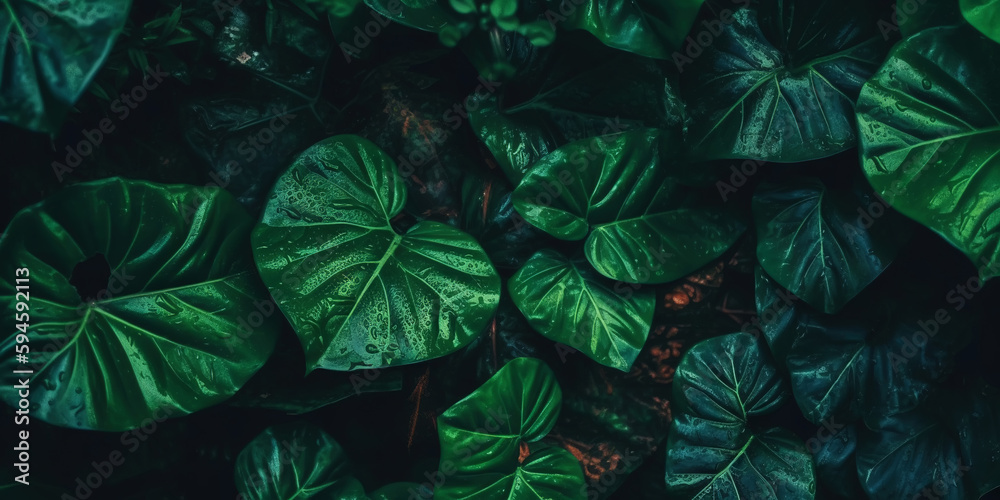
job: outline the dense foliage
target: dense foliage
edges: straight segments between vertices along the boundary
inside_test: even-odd
[[[981,498],[1000,488],[1000,342],[997,336],[1000,260],[1000,2],[993,0],[343,0],[85,1],[4,0],[0,23],[7,35],[0,75],[0,114],[6,201],[0,245],[0,304],[10,322],[0,340],[0,389],[9,451],[30,441],[30,461],[0,485],[0,498],[121,499],[348,499]]]

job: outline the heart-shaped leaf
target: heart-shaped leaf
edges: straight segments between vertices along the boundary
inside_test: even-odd
[[[758,8],[741,8],[724,17],[720,33],[705,43],[689,38],[683,54],[675,57],[675,62],[682,72],[682,93],[686,98],[693,121],[689,131],[689,145],[694,155],[702,159],[747,158],[781,162],[791,162],[822,158],[855,146],[854,102],[863,83],[878,67],[888,46],[878,31],[869,3],[863,0],[852,0],[845,2],[793,0],[762,0]],[[707,29],[701,34],[712,35]]]
[[[228,399],[262,366],[274,347],[279,323],[254,272],[248,245],[252,221],[231,195],[217,188],[157,184],[113,178],[69,187],[17,214],[0,240],[0,257],[26,270],[6,275],[0,282],[0,295],[11,319],[22,313],[31,347],[30,365],[16,364],[12,355],[0,361],[5,373],[31,366],[31,416],[59,426],[110,431],[134,428],[150,418],[185,415]],[[95,284],[102,289],[84,301],[72,282],[75,265],[100,254],[111,271],[107,281]],[[0,394],[8,404],[18,404],[16,383],[3,383]],[[14,331],[0,345],[13,353],[23,331]],[[22,311],[15,303],[27,304]]]
[[[344,135],[327,138],[303,152],[277,180],[260,222],[252,234],[254,255],[261,275],[282,311],[290,320],[305,349],[308,368],[347,370],[413,363],[449,354],[468,344],[485,327],[499,302],[499,277],[482,248],[471,236],[439,222],[421,222],[399,235],[390,222],[402,210],[406,193],[393,161],[373,143],[357,136]]]
[[[674,376],[674,402],[676,412],[667,447],[666,483],[669,491],[684,498],[812,498],[815,492],[813,463],[803,444],[789,431],[777,428],[755,433],[748,425],[749,418],[774,412],[787,398],[788,392],[776,368],[760,349],[758,341],[747,333],[735,333],[699,342],[685,355]]]
[[[371,496],[365,494],[362,484],[352,476],[350,462],[341,446],[323,430],[315,425],[298,422],[268,428],[249,443],[236,458],[235,471],[235,482],[241,497],[247,500],[293,500],[303,499],[374,500],[402,498],[409,494],[418,498],[424,493],[419,485],[412,483],[393,483],[373,492]]]
[[[583,498],[585,489],[582,470],[576,458],[565,449],[548,446],[528,445],[542,439],[555,425],[561,406],[562,392],[550,368],[543,362],[534,358],[516,358],[502,368],[482,386],[441,414],[437,421],[441,447],[440,473],[447,474],[444,485],[435,490],[434,498],[441,500],[464,499],[512,499]],[[529,449],[530,453],[522,457],[522,447]]]
[[[897,45],[881,68],[864,87],[858,100],[858,116],[864,172],[874,189],[898,211],[935,231],[970,258],[985,278],[1000,275],[1000,197],[994,194],[1000,189],[1000,97],[995,91],[995,79],[992,69],[1000,66],[1000,46],[969,27],[941,27],[923,31]]]
[[[758,235],[757,254],[762,267],[781,284],[809,304],[830,314],[839,310],[882,272],[901,249],[909,233],[907,221],[869,193],[860,191],[842,192],[830,190],[817,178],[798,178],[779,184],[763,184],[756,190],[753,200],[753,210]]]
[[[124,27],[132,0],[111,0],[97,3],[75,0],[56,3],[36,0],[4,0],[4,9],[0,9],[0,30],[5,44],[4,61],[0,69],[0,119],[33,131],[54,132],[58,130],[67,112],[83,93],[109,54],[115,39]]]
[[[612,279],[635,283],[662,283],[682,277],[715,259],[731,246],[744,230],[743,224],[716,206],[699,207],[690,192],[671,171],[676,160],[670,157],[679,147],[679,141],[657,130],[639,129],[614,136],[594,138],[570,143],[545,157],[535,165],[514,192],[514,206],[528,222],[558,238],[569,240],[586,239],[585,252],[587,259],[599,273]]]
[[[642,290],[625,297],[591,269],[584,259],[571,260],[552,250],[538,251],[510,280],[508,286],[515,304],[527,318],[532,327],[544,336],[577,349],[601,364],[628,372],[643,346],[651,328],[655,304],[653,290]]]
[[[960,0],[960,6],[962,14],[967,22],[999,44],[1000,42],[1000,0]]]

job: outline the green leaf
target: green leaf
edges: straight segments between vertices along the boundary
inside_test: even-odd
[[[677,279],[703,266],[726,251],[742,233],[744,226],[734,217],[729,217],[718,207],[699,207],[674,173],[679,140],[658,130],[641,129],[607,137],[597,137],[572,143],[562,147],[535,164],[514,192],[514,207],[529,223],[558,238],[568,240],[586,239],[585,252],[587,259],[599,273],[609,278],[634,283],[662,283]]]
[[[967,22],[994,41],[1000,44],[1000,0],[960,0],[960,6],[962,14]]]
[[[762,0],[759,10],[741,8],[732,14],[732,20],[706,48],[690,40],[682,57],[674,58],[682,77],[681,87],[693,119],[688,140],[693,154],[701,159],[747,158],[779,162],[796,162],[829,156],[856,146],[854,103],[865,79],[877,69],[888,46],[878,31],[869,3],[863,0],[850,0],[846,2],[791,0]]]
[[[661,59],[670,59],[675,49],[679,47],[691,28],[704,0],[640,0],[625,2],[610,0],[575,0],[568,4],[554,0],[550,0],[546,19],[568,29],[580,29],[588,31],[608,46],[638,54],[642,56]],[[562,15],[570,11],[564,20]]]
[[[968,343],[973,332],[969,324],[974,318],[967,312],[939,323],[926,311],[945,310],[932,303],[920,305],[914,297],[925,300],[934,293],[917,283],[906,283],[913,297],[888,298],[886,292],[875,290],[859,297],[858,310],[846,310],[836,315],[823,314],[803,304],[788,304],[783,307],[774,300],[769,307],[758,302],[759,313],[766,318],[764,310],[771,309],[770,321],[764,323],[764,332],[775,356],[783,360],[789,372],[796,401],[807,419],[816,424],[826,421],[851,422],[863,417],[871,427],[880,419],[911,410],[924,401],[933,388],[951,372],[953,356]],[[783,292],[759,272],[757,297],[780,297]]]
[[[5,44],[4,59],[0,72],[0,119],[29,130],[41,132],[57,132],[67,113],[84,92],[110,52],[116,38],[124,27],[132,0],[107,0],[95,3],[76,0],[57,3],[34,0],[2,0],[4,8],[0,9],[0,30]]]
[[[1000,97],[995,91],[995,79],[992,68],[1000,67],[1000,46],[968,27],[941,27],[924,31],[897,44],[883,66],[865,85],[858,100],[858,116],[864,172],[872,186],[895,209],[934,231],[969,257],[984,279],[1000,275],[1000,158],[997,145],[1000,140]]]
[[[516,185],[532,165],[545,155],[566,143],[591,137],[613,134],[644,127],[666,129],[679,135],[683,125],[683,105],[672,86],[666,83],[664,73],[653,61],[609,49],[591,40],[577,40],[569,36],[560,38],[560,43],[539,52],[523,69],[524,77],[507,83],[496,93],[474,93],[468,108],[472,128],[494,156],[510,180]],[[629,92],[621,92],[620,88],[628,88]]]
[[[363,0],[371,9],[391,20],[409,27],[425,31],[438,32],[452,21],[452,13],[435,0]]]
[[[538,251],[507,283],[514,303],[525,316],[533,328],[546,337],[576,348],[598,363],[628,372],[643,346],[650,330],[655,306],[655,297],[652,290],[642,290],[626,298],[590,268],[584,259],[571,260],[552,250]]]
[[[341,500],[378,500],[390,498],[405,498],[407,494],[420,491],[420,486],[414,483],[393,483],[374,492],[371,497],[365,494],[362,484],[350,474],[351,464],[341,446],[323,430],[315,425],[301,422],[294,422],[268,428],[250,442],[236,458],[235,471],[235,483],[242,497],[248,500],[336,499]]]
[[[883,202],[869,193],[856,190],[846,192],[830,190],[818,179],[809,177],[792,179],[782,184],[763,184],[756,191],[753,200],[753,212],[757,230],[757,254],[762,267],[782,285],[814,307],[830,314],[838,311],[878,276],[889,264],[906,242],[909,234],[909,225]]]
[[[857,453],[857,473],[869,498],[906,498],[929,497],[952,500],[979,498],[1000,486],[1000,462],[996,459],[1000,451],[1000,437],[995,424],[1000,418],[1000,392],[994,387],[981,383],[972,383],[967,387],[942,391],[922,409],[883,420],[872,430],[861,428]]]
[[[31,343],[31,417],[64,427],[111,431],[135,428],[152,417],[180,416],[217,404],[230,397],[263,365],[273,349],[277,334],[277,317],[261,313],[271,305],[254,272],[248,245],[252,220],[228,193],[216,188],[156,184],[115,178],[67,187],[51,197],[18,213],[0,240],[0,255],[5,261],[28,269],[30,286],[28,339]],[[83,301],[71,281],[76,264],[102,254],[112,273],[96,297]],[[13,270],[0,283],[0,295],[9,317],[14,318],[16,284]],[[15,407],[19,398],[13,383],[0,387],[2,399]],[[12,352],[19,332],[13,331],[0,345]],[[11,355],[0,362],[8,374],[19,366]]]
[[[534,358],[516,358],[502,368],[482,386],[441,414],[437,421],[441,448],[440,471],[451,471],[445,484],[435,491],[434,498],[440,500],[465,499],[511,499],[583,498],[585,489],[582,468],[574,456],[565,449],[542,445],[531,445],[529,454],[521,461],[521,447],[542,439],[555,425],[561,406],[562,392],[550,368],[543,362]]]
[[[406,191],[392,159],[371,142],[358,136],[342,135],[325,139],[303,152],[279,178],[252,237],[254,256],[261,275],[282,311],[289,318],[306,352],[307,369],[349,370],[419,362],[453,352],[468,344],[485,327],[499,302],[500,280],[481,246],[467,234],[441,223],[424,221],[399,235],[390,221],[402,211]]]
[[[684,356],[674,376],[673,400],[675,415],[667,447],[666,484],[669,491],[684,498],[763,498],[794,499],[813,498],[816,489],[812,460],[802,443],[789,431],[778,428],[756,433],[748,425],[749,418],[773,413],[788,397],[787,389],[776,368],[760,349],[757,340],[749,334],[735,333],[699,342]]]

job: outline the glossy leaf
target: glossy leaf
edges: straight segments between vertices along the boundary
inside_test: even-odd
[[[945,392],[921,410],[900,415],[881,421],[874,430],[862,429],[857,450],[858,475],[867,494],[872,498],[913,498],[932,495],[938,498],[951,500],[978,498],[1000,486],[1000,437],[994,424],[1000,416],[1000,394],[995,387],[972,383],[969,387]]]
[[[685,355],[674,376],[674,403],[676,412],[667,447],[666,483],[669,491],[684,498],[812,498],[816,492],[812,460],[802,443],[789,431],[777,428],[755,433],[748,425],[749,418],[773,413],[787,398],[788,392],[776,368],[761,350],[756,339],[746,333],[735,333],[699,342]]]
[[[350,462],[340,445],[322,429],[312,424],[297,422],[268,428],[249,443],[236,458],[235,471],[235,481],[242,498],[249,500],[296,500],[300,499],[377,500],[389,498],[405,498],[407,491],[420,492],[420,486],[413,483],[393,483],[373,492],[372,496],[366,495],[362,484],[352,476]]]
[[[942,316],[942,323],[926,312],[936,310],[932,305],[922,306],[911,298],[889,298],[877,290],[858,300],[864,302],[859,311],[848,311],[835,315],[822,314],[801,303],[782,304],[777,298],[786,294],[764,275],[758,274],[758,300],[771,297],[770,306],[758,301],[759,314],[772,321],[765,323],[764,332],[772,349],[788,368],[796,401],[806,418],[814,423],[836,421],[847,423],[863,417],[870,426],[880,419],[911,410],[924,401],[930,392],[952,369],[952,357],[971,339],[970,313]],[[913,295],[922,298],[933,294],[916,283],[909,283]]]
[[[1000,274],[1000,159],[998,145],[1000,138],[1000,98],[995,91],[995,79],[992,68],[1000,67],[1000,46],[969,27],[942,27],[923,31],[897,45],[883,66],[864,87],[858,101],[858,115],[864,171],[872,186],[895,209],[936,232],[968,256],[985,279]]]
[[[653,290],[630,291],[628,298],[590,268],[584,259],[569,259],[552,250],[541,250],[531,257],[521,269],[511,277],[508,286],[514,302],[535,329],[548,338],[575,348],[601,364],[628,372],[643,346],[651,328],[655,302]]]
[[[405,199],[405,189],[392,160],[372,143],[357,136],[336,136],[323,140],[302,153],[279,179],[252,238],[254,253],[260,273],[282,311],[290,320],[305,349],[308,370],[319,368],[347,370],[413,363],[445,355],[467,345],[487,324],[499,300],[499,278],[479,244],[465,233],[438,222],[420,222],[401,235],[393,229],[391,219],[401,212]]]
[[[1000,43],[1000,0],[960,0],[960,5],[961,11],[966,21],[995,42]]]
[[[131,0],[112,0],[95,3],[78,0],[62,2],[57,5],[36,0],[4,0],[4,9],[0,9],[0,32],[5,42],[4,61],[0,71],[0,119],[33,131],[46,132],[58,131],[67,112],[82,95],[109,54],[116,38],[124,27],[131,5]]]
[[[644,0],[625,2],[610,0],[585,0],[560,8],[560,1],[550,1],[550,10],[545,17],[551,22],[555,22],[568,29],[580,29],[588,31],[608,46],[653,58],[669,59],[673,51],[680,46],[691,27],[704,0],[670,0],[664,1]],[[564,19],[559,14],[569,12]]]
[[[742,8],[735,11],[707,47],[689,38],[683,53],[673,57],[681,72],[682,92],[688,103],[692,121],[688,141],[693,155],[701,159],[748,158],[779,162],[794,162],[826,157],[856,146],[854,102],[865,80],[878,68],[888,46],[879,32],[869,3],[862,0],[835,2],[761,0],[758,9]]]
[[[909,226],[905,220],[868,192],[860,191],[843,192],[829,189],[817,178],[797,178],[778,184],[763,184],[756,190],[753,200],[753,211],[757,229],[757,255],[762,267],[783,286],[812,306],[831,314],[839,310],[878,276],[889,264],[907,240]]]
[[[509,362],[477,390],[442,413],[437,422],[441,446],[440,471],[453,471],[444,485],[435,491],[435,499],[510,499],[583,498],[584,486],[582,471],[576,458],[564,449],[534,444],[545,436],[555,424],[561,407],[562,392],[550,368],[542,361],[532,358],[518,358]],[[521,446],[527,446],[531,452],[524,458],[521,454]]]
[[[111,431],[135,428],[152,417],[181,416],[219,403],[233,395],[264,363],[275,345],[278,319],[259,312],[271,305],[256,276],[247,246],[252,221],[234,199],[221,189],[129,181],[114,178],[65,188],[48,199],[19,212],[0,239],[0,257],[28,269],[30,284],[28,339],[34,348],[30,352],[32,417],[60,426]],[[105,258],[112,274],[96,296],[83,301],[71,281],[75,265],[99,254]],[[0,292],[11,318],[15,313],[15,274],[12,270],[0,283]],[[4,401],[15,406],[19,398],[13,384],[4,384],[0,391]],[[0,345],[13,352],[18,333],[11,324],[11,333]],[[0,362],[7,374],[18,365],[12,355]]]
[[[674,169],[672,156],[679,142],[657,130],[641,129],[609,137],[599,137],[571,143],[544,158],[535,165],[514,192],[514,206],[528,222],[556,237],[567,240],[586,239],[585,252],[587,259],[599,273],[612,279],[635,283],[660,283],[673,280],[692,272],[720,255],[732,245],[744,229],[742,223],[719,208],[709,206],[702,208],[691,201],[690,190],[671,174]]]

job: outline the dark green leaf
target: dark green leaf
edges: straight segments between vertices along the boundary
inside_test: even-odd
[[[858,101],[858,115],[864,171],[875,190],[898,211],[935,231],[968,256],[984,278],[1000,275],[1000,150],[1000,95],[995,90],[994,68],[1000,67],[1000,46],[967,26],[936,28],[924,31],[898,44],[877,74],[864,86]]]
[[[773,412],[788,396],[787,389],[776,368],[760,349],[757,340],[749,334],[735,333],[699,342],[685,355],[674,376],[674,399],[675,417],[668,442],[666,482],[670,491],[684,498],[759,498],[798,499],[813,498],[816,489],[812,461],[801,441],[790,432],[779,428],[756,433],[748,425],[748,419]]]
[[[466,234],[442,223],[422,221],[402,235],[393,230],[391,219],[401,212],[406,196],[394,162],[374,144],[360,137],[344,135],[329,138],[304,151],[277,181],[263,215],[252,236],[254,254],[260,273],[282,311],[290,320],[306,351],[307,369],[321,368],[343,370],[413,363],[445,355],[467,345],[486,326],[499,300],[499,277],[479,244]]]
[[[907,240],[910,224],[867,190],[844,192],[829,189],[817,178],[796,178],[781,184],[763,184],[756,190],[753,200],[753,211],[757,229],[757,254],[762,267],[781,284],[809,304],[829,314],[835,313],[869,284],[886,268]]]
[[[508,286],[514,302],[535,329],[548,338],[575,348],[601,364],[627,372],[638,355],[649,333],[655,305],[655,297],[651,289],[634,292],[630,289],[628,299],[593,271],[584,259],[571,260],[552,250],[540,250],[509,280]]]
[[[132,0],[109,0],[98,2],[75,0],[56,3],[33,0],[3,0],[4,8],[0,10],[0,30],[5,44],[4,59],[0,72],[0,119],[33,131],[46,132],[58,131],[67,112],[84,92],[107,57],[116,38],[124,27]]]
[[[562,147],[535,164],[514,193],[514,206],[528,222],[558,238],[569,240],[587,239],[585,243],[586,258],[598,272],[609,278],[634,283],[662,283],[682,277],[713,260],[731,246],[744,230],[743,224],[717,207],[700,207],[690,200],[689,191],[675,175],[679,140],[658,130],[642,129],[611,136],[578,141]]]
[[[1000,485],[1000,435],[995,424],[1000,418],[1000,394],[996,388],[982,384],[973,384],[965,389],[945,391],[921,410],[899,415],[879,422],[875,430],[862,429],[857,450],[858,474],[867,494],[872,498],[912,498],[923,497],[953,500],[979,498]]]
[[[670,59],[673,51],[679,46],[690,29],[704,0],[641,0],[626,2],[611,0],[574,0],[570,3],[549,0],[550,9],[546,15],[548,20],[568,29],[580,29],[588,31],[608,46],[653,58]],[[560,13],[565,14],[569,11],[564,21]]]
[[[362,484],[352,476],[350,462],[340,445],[318,426],[297,422],[268,428],[248,444],[236,458],[235,471],[235,481],[242,498],[249,500],[305,500],[309,499],[368,500],[399,499],[420,491],[420,486],[414,483],[392,483],[374,492],[370,497],[366,495]]]
[[[18,263],[30,271],[30,328],[27,336],[32,345],[31,416],[55,425],[108,431],[135,428],[151,417],[182,416],[228,399],[262,366],[274,347],[277,323],[260,311],[270,305],[255,273],[247,246],[252,221],[229,194],[219,189],[129,181],[114,178],[66,188],[41,203],[20,211],[0,240],[0,254],[5,262]],[[112,273],[99,292],[84,302],[70,281],[77,263],[102,255]],[[12,319],[15,313],[15,274],[11,271],[0,284],[0,293]],[[0,392],[7,403],[16,406],[19,397],[12,384],[4,384]],[[13,353],[17,331],[0,344]],[[16,368],[13,355],[3,360],[5,374]]]
[[[911,410],[927,397],[933,387],[951,371],[952,357],[971,339],[970,316],[966,311],[956,318],[945,314],[943,323],[935,320],[935,306],[921,306],[912,297],[925,298],[933,293],[918,283],[907,283],[910,297],[886,297],[886,292],[876,290],[859,297],[859,311],[845,311],[836,315],[823,314],[800,303],[782,304],[780,297],[787,293],[781,290],[764,275],[758,273],[758,313],[766,319],[764,332],[775,356],[783,360],[790,373],[795,399],[806,418],[815,423],[835,421],[846,423],[863,417],[870,426],[882,418]]]
[[[732,13],[732,18],[706,48],[692,40],[686,44],[685,53],[674,60],[682,72],[682,87],[693,121],[690,128],[689,145],[694,155],[702,159],[749,158],[782,162],[793,162],[825,157],[852,148],[856,142],[853,105],[862,84],[877,68],[888,46],[876,28],[874,16],[865,0],[834,2],[761,0],[759,9],[741,8]]]

